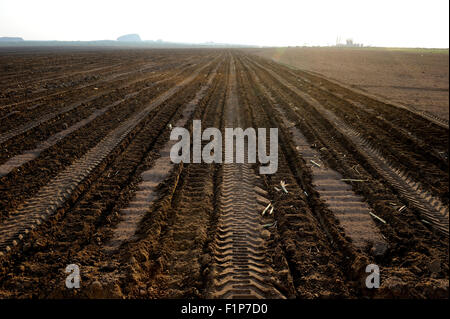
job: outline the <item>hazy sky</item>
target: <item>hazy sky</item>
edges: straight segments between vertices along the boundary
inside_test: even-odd
[[[168,0],[151,1],[127,0],[120,1],[108,0],[29,0],[0,0],[0,36],[18,36],[28,40],[86,40],[115,39],[122,34],[137,33],[145,40],[162,40],[194,43],[210,41],[225,43],[254,44],[268,46],[301,45],[320,45],[335,44],[338,35],[343,39],[350,38],[367,45],[382,46],[427,47],[449,47],[449,0],[374,0],[370,1],[358,0],[294,0],[257,1],[235,0],[188,0],[184,1]]]

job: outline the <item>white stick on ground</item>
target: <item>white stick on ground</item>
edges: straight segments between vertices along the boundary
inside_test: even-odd
[[[376,215],[371,212],[369,212],[369,214],[383,223],[386,224],[386,221]]]

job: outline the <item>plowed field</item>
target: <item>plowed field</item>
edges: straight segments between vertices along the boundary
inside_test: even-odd
[[[393,297],[448,298],[449,270],[448,265],[449,201],[448,121],[370,97],[311,73],[295,70],[240,50],[94,50],[2,49],[0,58],[0,298],[389,298]],[[193,120],[201,120],[202,128],[213,127],[225,132],[225,128],[278,128],[278,168],[275,174],[259,174],[259,164],[246,163],[172,163],[170,134],[173,127],[183,127],[193,134]],[[378,265],[381,277],[380,289],[366,288],[366,267],[371,264]],[[68,289],[65,285],[69,263],[80,267],[81,285],[80,289]]]

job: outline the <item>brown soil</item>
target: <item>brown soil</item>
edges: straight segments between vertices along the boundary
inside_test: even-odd
[[[250,51],[260,56],[304,70],[315,72],[354,87],[418,109],[431,112],[447,120],[449,119],[449,59],[448,50],[403,49],[347,48],[275,48],[273,49],[259,49]]]
[[[42,49],[24,49],[18,52],[0,52],[2,93],[0,97],[0,116],[4,117],[0,131],[0,249],[0,298],[343,298],[448,298],[448,127],[419,114],[364,95],[313,74],[297,71],[240,50],[88,50],[49,52]],[[192,132],[192,119],[202,119],[202,127],[216,127],[222,130],[231,126],[279,129],[279,156],[277,173],[260,176],[258,164],[172,164],[168,158],[170,126],[180,125]],[[64,268],[70,264],[80,265],[81,289],[66,289]],[[381,289],[367,289],[365,267],[370,264],[378,264],[381,274]],[[271,213],[260,215],[269,202],[275,207]]]

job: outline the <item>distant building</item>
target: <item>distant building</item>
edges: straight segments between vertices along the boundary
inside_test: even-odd
[[[363,44],[358,43],[354,43],[353,39],[346,39],[346,43],[345,44],[341,43],[340,38],[339,36],[336,41],[336,47],[363,47]]]

